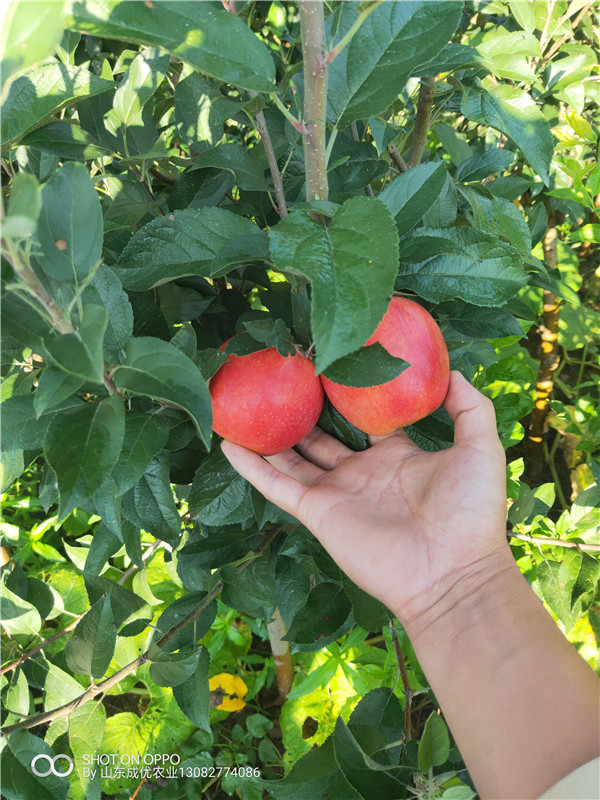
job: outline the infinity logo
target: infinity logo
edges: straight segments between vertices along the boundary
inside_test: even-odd
[[[73,760],[67,755],[63,754],[59,754],[52,758],[45,754],[39,754],[32,759],[31,768],[34,774],[39,777],[46,777],[51,774],[52,774],[58,777],[65,777],[71,774],[74,767]],[[56,761],[59,759],[65,759],[68,763],[68,767],[66,771],[60,773],[56,768]],[[40,771],[36,768],[36,764],[42,759],[46,759],[49,764],[48,770],[44,772]]]

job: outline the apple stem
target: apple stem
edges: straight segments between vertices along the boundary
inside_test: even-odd
[[[304,125],[303,140],[305,159],[306,181],[306,197],[308,202],[318,199],[323,200],[328,199],[328,188],[326,150],[326,117],[327,95],[327,56],[325,42],[323,0],[300,0],[299,5],[304,66]]]

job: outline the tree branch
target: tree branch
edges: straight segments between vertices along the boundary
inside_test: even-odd
[[[328,197],[328,189],[325,134],[326,128],[327,70],[325,47],[323,0],[300,0],[299,5],[301,28],[305,83],[304,90],[304,120],[305,130],[303,136],[306,176],[306,197],[309,202],[317,198],[325,201]]]
[[[394,144],[390,143],[387,147],[387,150],[392,160],[400,172],[404,172],[408,170],[408,166],[400,153],[397,149]]]
[[[94,684],[76,698],[68,703],[55,709],[35,715],[12,725],[4,727],[2,731],[2,735],[8,735],[18,729],[29,729],[67,715],[86,702],[101,694],[106,692],[148,660],[149,651],[147,650],[131,662],[98,684]],[[194,609],[153,644],[160,649],[182,630],[197,619],[200,615],[218,595],[224,586],[221,579],[208,595]],[[256,553],[238,566],[238,571],[242,571],[264,551],[277,534],[281,531],[281,527],[276,527],[267,534],[257,549]]]
[[[517,533],[511,531],[507,531],[507,537],[516,539],[540,545],[556,546],[566,548],[577,549],[581,551],[600,552],[600,545],[582,543],[542,536],[532,536],[527,534]]]
[[[16,661],[0,669],[0,675],[15,669],[27,660],[43,650],[47,645],[73,631],[87,611],[80,615],[68,626],[61,631],[43,641],[38,645],[25,653]],[[117,582],[119,585],[123,585],[130,576],[136,572],[139,568],[136,564],[132,564],[129,569],[125,572]],[[143,561],[147,561],[152,553],[160,546],[161,540],[157,539],[147,548],[142,557]]]
[[[287,628],[281,616],[279,609],[275,608],[272,621],[267,626],[275,666],[279,696],[282,702],[285,700],[291,688],[294,677],[293,663],[289,641],[283,640],[283,638],[287,632]]]
[[[287,216],[288,212],[286,200],[284,192],[282,177],[278,166],[276,157],[263,111],[259,111],[256,115],[257,128],[261,138],[265,151],[274,186],[277,199],[277,210],[280,217],[283,218]],[[251,92],[251,96],[256,96],[256,93]]]
[[[552,57],[573,34],[579,23],[594,4],[594,2],[588,2],[581,10],[574,20],[572,26],[572,32],[565,34],[556,41],[543,56],[539,65],[543,65],[552,58]]]
[[[413,167],[420,164],[425,147],[430,120],[434,97],[435,87],[435,79],[432,77],[423,77],[421,81],[415,125],[409,157],[407,161],[407,167]]]

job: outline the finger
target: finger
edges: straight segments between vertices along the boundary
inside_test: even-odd
[[[496,424],[495,410],[492,402],[471,385],[462,374],[456,371],[451,371],[448,394],[443,404],[454,423],[454,443],[467,442],[482,442],[494,444],[499,442]]]
[[[254,485],[266,498],[294,516],[298,517],[298,508],[307,487],[295,479],[281,472],[257,454],[239,445],[223,440],[220,447],[227,458],[236,471]]]
[[[269,463],[281,472],[301,482],[306,486],[314,486],[326,473],[316,465],[304,459],[292,449],[280,453],[266,458]]]
[[[342,462],[352,455],[353,451],[341,442],[326,433],[318,427],[315,427],[308,435],[301,440],[297,446],[313,463],[325,470],[332,470]]]

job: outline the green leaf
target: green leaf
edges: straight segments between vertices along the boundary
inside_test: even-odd
[[[228,356],[223,352],[214,348],[208,348],[197,352],[195,359],[194,359],[206,381],[210,380],[222,365],[228,361]]]
[[[383,3],[371,12],[350,41],[329,66],[328,83],[328,119],[340,129],[357,120],[373,116],[387,110],[404,86],[410,75],[415,74],[447,44],[457,27],[463,4],[456,2],[447,2],[442,5],[428,2],[402,2],[398,3]],[[329,20],[338,22],[334,45],[346,34],[357,19],[358,11],[355,4],[343,4],[340,15],[332,14]],[[328,23],[329,37],[331,39],[331,23]]]
[[[324,404],[322,412],[317,424],[328,433],[338,439],[348,447],[356,451],[360,451],[367,448],[367,435],[354,426],[349,422],[326,400]]]
[[[540,588],[544,599],[552,611],[561,621],[564,625],[567,633],[573,628],[579,616],[577,607],[573,608],[571,603],[572,593],[577,581],[580,572],[582,560],[582,554],[577,551],[568,551],[561,562],[547,560],[538,564],[536,570]]]
[[[63,34],[63,24],[64,2],[31,1],[6,3],[2,13],[2,31],[0,35],[0,50],[2,57],[0,68],[3,84],[15,73],[20,72],[52,55]]]
[[[73,394],[79,390],[83,383],[83,379],[66,373],[61,369],[49,365],[43,371],[38,381],[38,386],[34,396],[34,407],[37,418],[45,412],[68,398]]]
[[[112,612],[110,595],[106,595],[94,604],[78,623],[65,648],[65,658],[70,670],[76,673],[90,674],[95,678],[103,677],[112,659],[116,643],[116,629]]]
[[[190,288],[178,286],[173,281],[159,286],[157,290],[160,302],[160,310],[168,324],[172,325],[197,319],[203,314],[214,301],[214,296],[205,296]]]
[[[418,762],[420,772],[427,774],[432,767],[441,765],[448,759],[450,746],[448,729],[442,717],[434,710],[426,721],[422,736],[419,742],[418,753]]]
[[[3,794],[10,800],[20,800],[24,797],[32,798],[37,797],[52,800],[67,800],[69,789],[69,783],[65,779],[51,773],[45,777],[36,776],[33,772],[31,766],[33,759],[38,755],[45,755],[48,759],[53,760],[55,754],[46,742],[41,738],[32,734],[25,730],[17,730],[6,739],[6,745],[2,752]],[[68,763],[61,759],[56,764],[57,771],[63,771],[67,769]],[[47,766],[48,762],[44,758],[41,763]]]
[[[258,230],[256,225],[246,218],[220,208],[205,207],[198,209],[180,210],[153,220],[134,234],[120,255],[117,273],[126,289],[139,291],[151,288],[176,278],[191,275],[211,275],[211,263],[226,243],[242,234],[250,234]]]
[[[399,700],[390,688],[379,687],[368,692],[359,702],[353,711],[348,722],[348,728],[363,751],[381,763],[386,764],[396,764],[401,751],[400,743],[403,739],[404,729],[404,719]],[[355,658],[355,663],[360,663]]]
[[[125,76],[119,85],[114,95],[112,112],[108,113],[108,121],[117,131],[121,128],[128,128],[134,125],[143,126],[142,111],[144,106],[156,92],[163,79],[170,62],[169,54],[161,54],[159,48],[148,48],[139,52],[131,63]]]
[[[214,600],[192,621],[181,629],[167,642],[160,646],[164,653],[170,653],[184,648],[191,649],[196,649],[196,645],[203,637],[210,628],[216,618],[217,604]],[[169,605],[156,621],[155,628],[152,634],[152,643],[156,644],[164,633],[168,632],[190,614],[199,606],[203,604],[206,598],[206,592],[192,592],[178,598]]]
[[[376,632],[381,630],[389,621],[393,616],[383,604],[360,588],[344,575],[342,575],[342,584],[351,604],[357,624],[368,631]]]
[[[502,84],[485,90],[465,89],[461,103],[461,112],[471,121],[493,127],[505,134],[517,145],[533,168],[548,186],[549,182],[548,172],[554,151],[554,143],[549,124],[538,107],[528,94],[517,88],[506,84]]]
[[[232,143],[225,143],[203,152],[196,157],[192,170],[212,167],[230,172],[234,175],[236,183],[242,190],[255,191],[267,191],[268,187],[264,175],[264,170],[252,156],[249,151],[240,144]]]
[[[536,26],[535,15],[528,0],[509,0],[509,7],[512,14],[523,29],[530,33],[534,31]]]
[[[59,411],[82,408],[84,403],[78,398],[72,398],[62,401],[50,411],[43,413],[38,417],[34,408],[34,395],[17,395],[7,399],[1,404],[2,422],[2,449],[8,451],[37,449],[43,447],[47,429],[51,421],[55,418]]]
[[[223,137],[223,128],[225,121],[239,112],[241,104],[222,94],[197,72],[193,71],[178,82],[174,92],[175,118],[179,133],[190,146],[197,142],[206,142],[210,145],[217,145]]]
[[[435,310],[444,329],[444,323],[450,323],[457,332],[467,337],[492,339],[513,336],[524,337],[523,331],[516,318],[508,312],[500,309],[488,308],[482,308],[460,302],[451,302],[440,306]]]
[[[181,521],[170,484],[170,462],[168,454],[161,452],[153,458],[143,476],[133,489],[133,503],[136,513],[136,518],[131,521],[156,537],[176,544],[181,531]]]
[[[397,287],[414,291],[425,299],[434,302],[443,302],[457,297],[475,305],[488,306],[500,305],[512,298],[528,280],[522,265],[522,258],[514,248],[494,236],[464,226],[459,228],[441,229],[422,229],[401,243],[400,264]]]
[[[195,538],[187,544],[179,552],[179,559],[183,559],[187,565],[191,564],[198,569],[216,569],[226,564],[240,559],[256,548],[262,541],[264,534],[253,532],[249,533],[239,528],[232,530],[226,525],[202,537]]]
[[[477,228],[500,237],[517,249],[526,259],[531,255],[532,243],[531,233],[528,225],[521,212],[512,202],[500,197],[487,197],[474,187],[458,186],[460,193],[466,198],[470,205],[473,213],[473,220]]]
[[[67,16],[67,26],[91,35],[161,47],[204,73],[223,81],[257,92],[269,92],[274,90],[275,67],[270,52],[241,19],[214,3],[180,2],[160,2],[150,6],[132,5],[128,2],[96,0],[77,1],[72,6],[72,16]]]
[[[297,350],[290,331],[281,318],[277,318],[274,323],[272,319],[267,319],[244,321],[244,326],[253,338],[259,342],[266,344],[269,347],[276,347],[280,355],[285,357],[289,355],[295,355]]]
[[[93,282],[87,287],[83,295],[84,303],[103,306],[108,313],[108,325],[105,333],[102,347],[105,360],[111,365],[119,362],[125,354],[127,345],[133,333],[133,311],[128,297],[119,279],[117,271],[101,263],[95,273]]]
[[[15,79],[11,85],[8,95],[2,107],[2,121],[0,127],[3,151],[13,145],[30,131],[37,127],[48,117],[67,105],[71,105],[84,98],[99,94],[115,88],[115,84],[96,76],[85,67],[70,67],[57,63],[51,63],[36,68]]]
[[[165,445],[169,434],[169,425],[166,419],[155,413],[145,413],[137,411],[130,411],[125,416],[125,431],[122,451],[112,473],[118,494],[123,495],[137,484],[146,471],[152,460],[162,449]]]
[[[108,315],[106,309],[100,306],[90,304],[84,307],[82,320],[77,330],[72,334],[57,334],[44,340],[45,349],[51,362],[69,376],[95,383],[103,383],[104,367],[102,346],[104,335],[108,322]]]
[[[3,698],[3,705],[5,709],[18,715],[17,719],[28,716],[30,705],[30,695],[28,682],[24,670],[19,667],[16,672],[11,674],[11,681]]]
[[[0,493],[6,492],[10,487],[20,476],[23,472],[25,468],[23,453],[21,449],[9,451],[3,449],[0,455],[1,460],[0,465]]]
[[[210,697],[208,677],[210,658],[207,650],[203,647],[199,652],[197,665],[195,671],[187,680],[173,688],[173,696],[182,712],[201,730],[208,732],[211,730],[209,719],[209,705]]]
[[[78,161],[86,161],[105,156],[110,150],[98,145],[90,134],[70,120],[51,122],[30,132],[21,141],[21,146],[36,148],[63,158]]]
[[[418,223],[439,197],[445,185],[447,177],[447,172],[443,162],[432,162],[418,165],[397,176],[394,180],[389,183],[379,195],[379,199],[385,202],[396,222],[400,236],[406,234]]]
[[[381,344],[377,342],[372,345],[360,349],[343,358],[336,361],[323,372],[324,376],[338,384],[356,387],[365,387],[383,384],[394,379],[411,365],[403,359],[392,356]]]
[[[208,449],[212,427],[212,409],[210,395],[207,385],[196,365],[178,349],[169,343],[153,337],[140,337],[131,339],[128,345],[126,358],[115,370],[113,379],[116,385],[138,395],[145,395],[157,400],[170,402],[186,411],[194,423],[201,439]]]
[[[11,237],[18,238],[34,233],[37,226],[42,206],[41,187],[34,176],[20,171],[14,178],[11,184],[11,191],[8,203],[8,211],[3,226],[3,238]]]
[[[240,571],[233,565],[224,566],[221,573],[224,583],[221,598],[226,605],[250,616],[256,617],[266,622],[270,622],[275,606],[275,589],[273,572],[269,561],[264,557],[253,560],[244,570]]]
[[[361,347],[372,334],[386,311],[397,269],[397,230],[389,211],[383,202],[369,197],[353,197],[337,210],[329,226],[324,228],[305,214],[293,212],[269,232],[271,252],[276,268],[306,275],[312,283],[312,328],[317,350],[316,362],[317,372],[321,372],[334,362]]]
[[[243,234],[225,243],[211,263],[210,274],[212,278],[224,275],[241,266],[255,265],[262,266],[269,258],[268,233],[256,227],[252,232]]]
[[[121,450],[124,434],[124,414],[123,401],[119,396],[114,395],[98,403],[86,403],[80,407],[57,414],[50,424],[46,437],[45,452],[46,459],[57,475],[60,498],[60,519],[62,520],[79,505],[84,505],[101,485],[117,461]]]
[[[250,484],[234,470],[218,446],[202,463],[195,473],[188,502],[191,516],[206,525],[225,525],[242,522],[254,515]]]
[[[184,655],[179,654],[165,653],[158,647],[151,645],[149,651],[150,669],[149,673],[151,678],[157,685],[167,687],[174,687],[182,684],[192,677],[195,672],[198,665],[199,657],[198,652]]]
[[[5,573],[0,583],[0,598],[1,624],[5,632],[11,636],[20,635],[33,636],[37,635],[42,625],[41,615],[34,605],[18,596],[6,586],[6,579],[9,573]]]
[[[312,643],[322,636],[328,636],[337,630],[347,618],[350,611],[350,602],[342,587],[338,584],[331,582],[322,582],[311,589],[306,600],[306,604],[295,616],[284,639],[291,642],[302,644]]]
[[[71,281],[76,287],[86,277],[101,258],[103,234],[101,205],[95,187],[84,164],[68,162],[55,173],[42,190],[42,210],[36,237],[40,253],[35,257],[46,274],[57,281]]]
[[[515,81],[540,82],[529,59],[541,57],[540,41],[535,35],[522,31],[504,32],[504,28],[499,28],[493,36],[489,36],[477,46],[478,51],[483,57],[484,63],[494,75]]]
[[[330,798],[344,798],[344,800],[364,800],[364,796],[353,788],[344,775],[340,768],[335,756],[333,742],[333,736],[330,736],[321,747],[311,750],[295,763],[285,778],[279,780],[263,781],[264,785],[276,800],[314,800],[320,796],[326,795]]]
[[[363,797],[376,797],[380,800],[395,800],[405,793],[405,786],[412,773],[412,769],[406,766],[384,765],[380,763],[363,751],[341,716],[336,721],[333,737],[335,754],[341,770],[346,778]]]
[[[455,178],[456,182],[478,181],[482,180],[494,174],[507,170],[516,155],[509,150],[503,148],[495,147],[484,151],[483,153],[479,153],[461,162],[456,171]]]
[[[578,599],[587,594],[594,598],[600,578],[600,562],[583,551],[581,554],[581,563],[578,575],[571,594],[571,608],[573,608]]]

